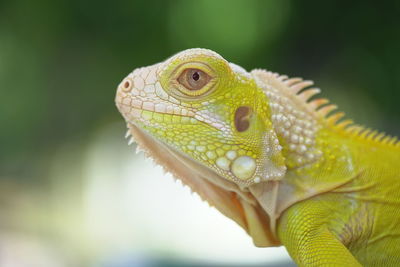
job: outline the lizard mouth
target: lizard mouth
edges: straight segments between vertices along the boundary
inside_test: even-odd
[[[217,209],[223,214],[238,223],[253,239],[254,244],[261,247],[270,246],[276,246],[280,243],[271,234],[269,230],[269,220],[268,216],[258,203],[251,193],[240,190],[235,184],[224,179],[210,169],[192,160],[180,152],[153,137],[133,123],[128,123],[129,132],[136,141],[140,148],[144,150],[145,155],[153,159],[157,164],[162,166],[167,171],[173,174],[175,178],[180,179],[183,183],[187,185],[204,200]]]

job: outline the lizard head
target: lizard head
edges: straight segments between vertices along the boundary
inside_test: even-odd
[[[190,49],[179,53],[163,62],[147,67],[136,69],[123,80],[118,87],[116,98],[117,107],[127,122],[130,133],[149,156],[188,185],[204,199],[237,222],[250,232],[256,232],[267,227],[266,219],[255,199],[248,190],[249,186],[266,181],[280,179],[284,174],[286,169],[279,142],[272,125],[267,97],[252,75],[240,67],[227,61],[215,52],[204,49]],[[249,230],[250,224],[254,225],[254,221],[258,221],[258,226]]]
[[[190,49],[177,54],[163,63],[135,70],[124,79],[119,86],[117,97],[117,104],[121,112],[127,121],[143,130],[154,138],[180,153],[209,168],[225,179],[243,187],[266,180],[279,178],[284,170],[280,146],[277,137],[273,131],[268,102],[264,93],[257,85],[252,76],[239,66],[230,63],[214,52],[203,49]]]

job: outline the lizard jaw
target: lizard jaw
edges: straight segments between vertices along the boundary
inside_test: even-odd
[[[234,184],[220,177],[213,171],[195,162],[181,153],[154,138],[150,135],[132,123],[128,123],[129,132],[136,141],[140,148],[144,151],[145,155],[153,159],[157,164],[162,166],[166,171],[172,173],[175,178],[179,179],[211,206],[213,206],[226,216],[230,218],[240,225],[253,238],[253,242],[258,246],[274,246],[279,245],[278,241],[270,241],[272,238],[267,238],[269,230],[269,221],[268,217],[252,195],[248,192],[243,192]]]
[[[134,124],[129,123],[128,126],[130,132],[133,138],[146,156],[152,159],[166,171],[171,173],[175,178],[179,179],[193,191],[199,194],[202,199],[206,201],[209,205],[214,206],[218,205],[218,204],[221,199],[215,199],[219,195],[222,199],[231,201],[235,194],[227,194],[226,190],[220,189],[215,185],[206,180],[201,178],[197,173],[189,169],[190,163],[185,160],[183,155],[173,150],[163,143],[157,140]],[[244,225],[241,219],[239,225]]]

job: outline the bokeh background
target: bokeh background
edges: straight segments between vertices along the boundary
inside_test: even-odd
[[[12,267],[29,266],[51,267],[78,266],[118,267],[139,266],[200,266],[205,265],[232,266],[294,266],[283,248],[256,248],[240,228],[204,203],[169,176],[134,152],[135,145],[128,147],[124,138],[125,126],[113,103],[116,87],[126,74],[137,67],[156,63],[185,48],[202,47],[213,49],[229,60],[247,68],[266,68],[280,73],[313,79],[327,97],[358,122],[399,136],[400,94],[400,1],[348,1],[230,0],[162,1],[0,0],[0,266]]]

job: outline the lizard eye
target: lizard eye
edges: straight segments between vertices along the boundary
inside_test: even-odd
[[[180,75],[178,78],[178,82],[190,91],[197,91],[201,89],[210,81],[211,77],[203,71],[198,69],[192,68],[188,68],[190,69],[185,69]]]

